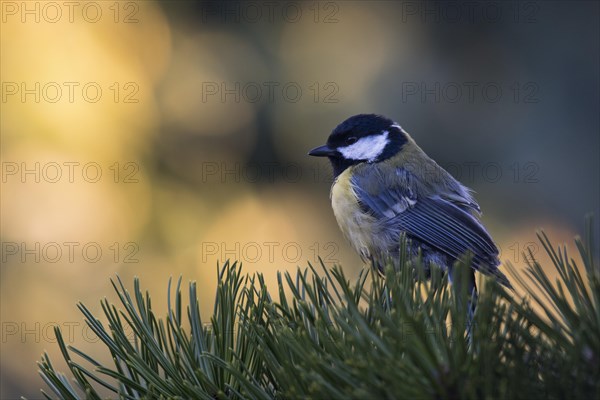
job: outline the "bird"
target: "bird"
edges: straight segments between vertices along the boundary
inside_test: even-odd
[[[481,209],[473,197],[473,191],[462,184],[426,154],[400,125],[387,117],[376,114],[359,114],[348,118],[333,129],[325,144],[309,151],[309,156],[328,157],[333,169],[333,181],[330,193],[333,212],[341,231],[365,262],[371,262],[382,272],[386,263],[399,257],[401,237],[407,238],[407,252],[412,259],[421,258],[427,272],[436,267],[448,273],[451,282],[454,262],[470,252],[471,267],[468,271],[468,289],[476,300],[477,293],[475,271],[491,276],[503,285],[510,288],[510,282],[500,270],[499,250],[488,232],[480,221]]]

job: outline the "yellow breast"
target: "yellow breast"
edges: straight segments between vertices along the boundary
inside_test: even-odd
[[[352,166],[340,174],[332,186],[331,191],[331,198],[333,211],[339,226],[343,233],[348,239],[359,254],[364,258],[368,258],[374,246],[373,239],[375,231],[375,218],[368,214],[364,213],[361,209],[350,182]]]

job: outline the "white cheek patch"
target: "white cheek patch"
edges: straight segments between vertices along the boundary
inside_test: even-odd
[[[338,150],[346,159],[353,160],[365,160],[371,162],[378,158],[381,155],[389,141],[388,139],[389,131],[384,131],[379,134],[360,138],[357,142],[351,145],[338,148]]]

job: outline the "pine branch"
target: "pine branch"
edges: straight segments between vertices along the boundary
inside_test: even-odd
[[[435,270],[427,280],[422,266],[413,267],[401,256],[401,268],[387,267],[384,277],[367,269],[352,283],[338,267],[329,270],[323,265],[278,275],[277,300],[272,297],[261,274],[243,275],[241,265],[227,262],[219,269],[214,312],[208,320],[201,317],[196,282],[190,283],[185,311],[180,278],[172,295],[169,281],[168,312],[164,319],[154,314],[149,293],[143,291],[136,277],[132,295],[119,278],[112,282],[121,304],[101,303],[107,327],[82,304],[78,305],[87,323],[113,358],[113,365],[103,365],[76,348],[65,344],[59,328],[55,329],[58,344],[70,370],[71,380],[57,372],[46,353],[39,363],[40,373],[50,392],[43,392],[48,399],[102,398],[101,390],[108,391],[111,397],[126,399],[153,398],[208,399],[413,398],[600,398],[600,269],[592,253],[591,217],[583,240],[575,239],[583,264],[583,272],[568,255],[565,247],[554,247],[544,232],[537,235],[559,276],[554,284],[531,253],[524,278],[510,264],[514,282],[528,293],[527,299],[518,299],[513,292],[490,280],[484,282],[472,321],[467,316],[468,293],[449,286],[447,276]],[[470,263],[463,259],[456,267],[459,279]]]

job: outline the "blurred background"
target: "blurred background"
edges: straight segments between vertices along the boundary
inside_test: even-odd
[[[430,156],[477,193],[485,225],[499,244],[503,259],[523,268],[522,252],[528,248],[545,260],[535,238],[536,228],[544,228],[554,242],[566,242],[574,254],[573,235],[582,232],[584,214],[599,211],[599,6],[597,2],[538,1],[500,2],[365,2],[207,2],[175,1],[71,2],[3,1],[1,36],[1,155],[2,161],[1,226],[2,243],[1,290],[1,398],[40,398],[36,362],[45,350],[61,366],[52,328],[60,325],[68,342],[106,361],[97,338],[86,327],[74,303],[81,301],[99,314],[101,297],[114,299],[109,279],[117,274],[130,286],[135,275],[152,294],[158,311],[165,309],[168,277],[197,281],[205,313],[212,309],[217,263],[229,259],[242,261],[246,272],[262,272],[271,286],[276,282],[276,273],[323,260],[328,267],[340,263],[351,278],[363,267],[337,228],[329,203],[331,173],[327,160],[308,158],[307,150],[324,143],[330,131],[345,118],[358,113],[378,112],[398,121]]]

